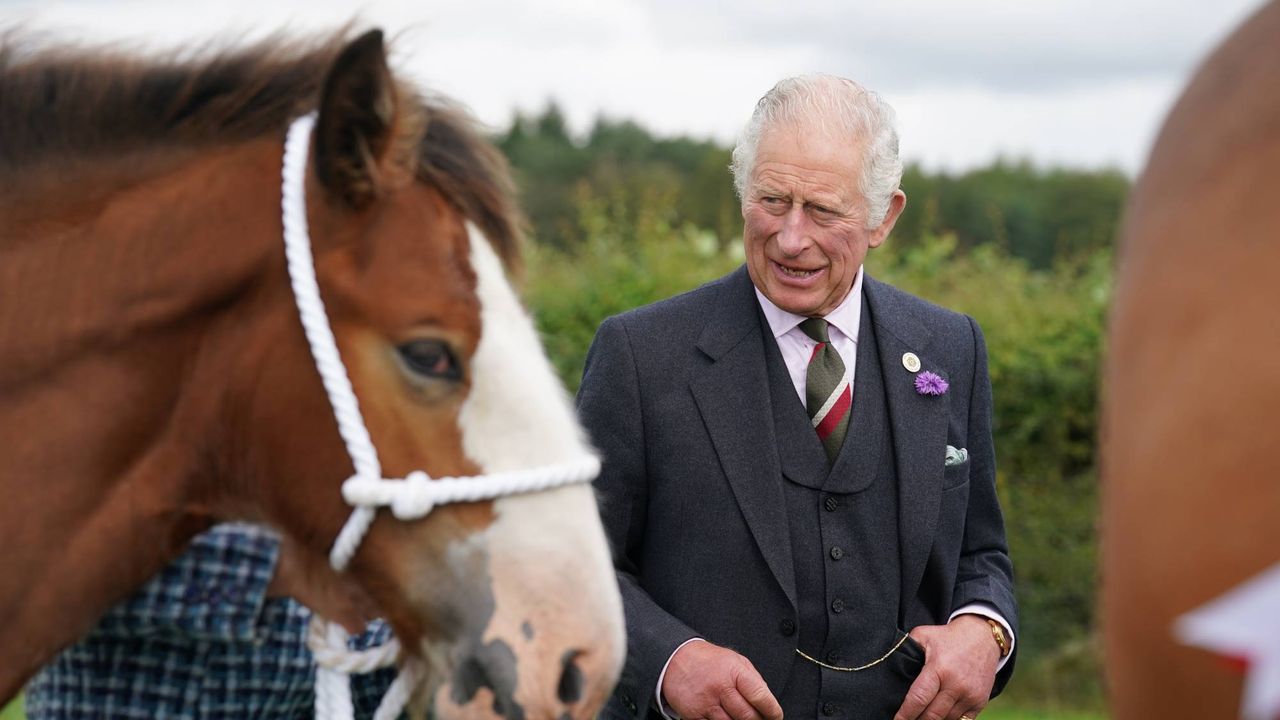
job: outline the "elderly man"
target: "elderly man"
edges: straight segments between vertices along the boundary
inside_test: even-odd
[[[623,678],[604,715],[700,718],[975,718],[1012,673],[1017,617],[1001,510],[995,492],[990,389],[984,340],[976,322],[875,281],[862,270],[865,254],[884,242],[905,204],[892,110],[877,95],[844,78],[810,76],[783,80],[762,98],[734,154],[733,170],[744,216],[745,267],[692,292],[606,320],[593,342],[578,400],[584,421],[606,461],[597,486],[624,597],[629,647]]]

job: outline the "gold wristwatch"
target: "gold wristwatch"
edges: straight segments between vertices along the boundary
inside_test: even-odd
[[[1007,657],[1011,649],[1003,627],[999,622],[988,618],[987,621],[991,629],[992,634],[1000,650],[1000,654],[1001,658]]]

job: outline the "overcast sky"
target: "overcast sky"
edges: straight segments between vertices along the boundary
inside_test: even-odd
[[[1117,166],[1132,174],[1140,168],[1163,116],[1199,61],[1263,1],[1259,0],[863,0],[373,0],[364,3],[329,0],[0,0],[0,24],[48,31],[56,37],[121,40],[156,48],[182,47],[199,40],[257,38],[282,29],[300,32],[333,27],[353,18],[385,29],[394,39],[393,63],[412,77],[469,105],[485,123],[504,128],[516,109],[537,113],[551,97],[560,103],[575,130],[584,131],[598,115],[633,119],[656,132],[732,141],[760,95],[781,77],[815,70],[845,75],[881,92],[898,111],[904,155],[931,168],[959,170],[987,163],[996,157],[1029,158],[1040,165]]]

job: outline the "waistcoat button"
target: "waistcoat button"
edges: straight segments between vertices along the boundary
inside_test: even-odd
[[[837,598],[831,602],[831,607],[832,611],[836,613],[841,613],[844,609],[845,605],[843,599]]]
[[[785,636],[790,636],[794,634],[796,630],[795,622],[792,619],[788,618],[782,620],[780,624],[780,633]]]
[[[822,711],[823,715],[827,716],[831,716],[835,714],[837,709],[833,702],[825,702],[822,707]]]
[[[842,548],[838,546],[833,546],[830,551],[830,555],[832,559],[837,561],[841,560],[844,555],[844,552]]]
[[[833,497],[827,497],[823,504],[827,511],[832,512],[836,510],[839,506],[839,502]]]

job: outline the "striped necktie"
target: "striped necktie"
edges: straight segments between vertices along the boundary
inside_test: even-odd
[[[835,462],[846,434],[852,403],[852,390],[843,360],[829,341],[827,320],[820,318],[808,318],[800,324],[801,331],[818,343],[812,353],[807,367],[806,394],[807,412],[831,463]]]

